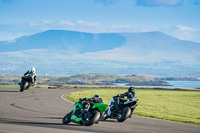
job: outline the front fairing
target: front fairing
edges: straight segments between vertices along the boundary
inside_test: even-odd
[[[31,81],[31,77],[29,76],[23,76],[22,79],[22,81],[25,81],[30,82]]]
[[[82,104],[78,102],[76,102],[74,106],[74,109],[72,114],[71,119],[72,122],[80,124],[82,120],[82,118],[81,117],[77,117],[75,114],[76,111],[83,108]]]
[[[127,101],[123,103],[124,108],[125,107],[129,107],[132,108],[133,107],[137,104],[137,100],[133,99],[135,100],[130,100],[128,99]]]
[[[75,111],[79,109],[83,108],[82,104],[78,102],[76,102],[74,106],[74,109],[72,114],[74,114]]]

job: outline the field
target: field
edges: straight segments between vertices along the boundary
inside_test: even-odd
[[[143,116],[147,117],[154,118],[179,122],[190,124],[200,125],[200,92],[198,91],[185,91],[163,90],[155,90],[147,89],[149,90],[141,89],[136,89],[136,93],[138,100],[139,98],[138,105],[134,111],[134,115]],[[70,100],[74,102],[78,100],[80,98],[87,97],[91,97],[95,94],[100,94],[100,95],[104,101],[104,103],[108,104],[110,100],[111,97],[123,93],[127,90],[123,89],[90,89],[92,90],[87,90],[76,92],[71,93],[67,95],[65,95],[65,98]]]

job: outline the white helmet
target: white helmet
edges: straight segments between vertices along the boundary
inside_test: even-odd
[[[33,67],[32,66],[31,70],[34,74],[36,71],[37,70]]]

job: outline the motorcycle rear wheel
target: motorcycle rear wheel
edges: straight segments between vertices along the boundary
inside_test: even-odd
[[[122,122],[126,120],[130,115],[131,113],[131,109],[129,107],[125,107],[122,112],[121,115],[120,113],[118,117],[117,115],[117,120],[118,122]]]

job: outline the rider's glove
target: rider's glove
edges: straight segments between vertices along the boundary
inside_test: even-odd
[[[117,97],[121,97],[123,95],[119,94],[118,93]]]
[[[93,98],[89,98],[89,101],[93,102],[95,100]]]

